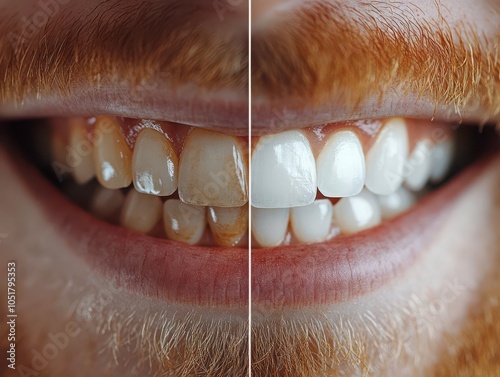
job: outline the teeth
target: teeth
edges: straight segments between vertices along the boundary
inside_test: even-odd
[[[109,117],[99,117],[96,122],[96,127],[94,131],[94,161],[97,178],[101,185],[107,188],[114,189],[126,187],[130,185],[131,181],[131,161],[132,153],[125,139],[119,126],[113,118]]]
[[[391,219],[395,217],[404,212],[410,208],[416,203],[416,199],[415,195],[411,192],[402,187],[400,187],[397,191],[387,196],[378,196],[377,198],[380,206],[381,214],[383,219]]]
[[[334,133],[329,139],[317,159],[318,188],[321,193],[328,197],[346,197],[355,195],[361,192],[365,183],[365,160],[362,148],[358,138],[352,131],[342,131]]]
[[[203,236],[206,224],[206,214],[205,207],[203,207],[187,204],[177,199],[170,199],[165,202],[163,207],[164,225],[166,233],[169,239],[175,240],[191,244],[195,244],[199,242]]]
[[[307,138],[299,131],[289,131],[261,137],[253,152],[252,161],[252,206],[260,208],[282,208],[309,205],[314,201],[317,190],[315,160]]]
[[[425,139],[418,142],[408,161],[408,165],[410,170],[405,182],[408,188],[414,191],[420,191],[426,184],[429,178],[431,172],[432,154],[432,146],[430,140]]]
[[[230,207],[240,207],[248,202],[247,173],[244,155],[236,139],[228,135],[201,129],[195,129],[189,135],[180,158],[179,179],[179,196],[182,202],[205,206]]]
[[[381,213],[379,205],[374,194],[364,188],[359,195],[341,199],[335,206],[334,211],[335,221],[342,233],[351,234],[376,226],[381,223]]]
[[[86,132],[83,126],[75,120],[71,127],[70,136],[70,144],[68,152],[72,154],[74,159],[74,167],[72,171],[72,174],[75,180],[79,184],[84,184],[90,181],[95,175],[95,171],[93,157],[93,146],[86,136]]]
[[[124,205],[122,209],[120,221],[122,225],[128,228],[136,230],[140,232],[147,233],[151,231],[161,218],[162,203],[159,197],[144,194],[140,193],[133,189],[128,192]]]
[[[122,206],[125,200],[125,195],[119,190],[113,190],[104,188],[99,186],[96,191],[93,195],[91,199],[89,207],[89,211],[97,217],[104,220],[109,220],[116,215]]]
[[[291,223],[292,229],[295,235],[300,242],[309,243],[319,242],[327,240],[329,235],[332,222],[333,207],[329,199],[323,199],[321,200],[317,200],[307,206],[291,208]]]
[[[248,205],[243,205],[245,206],[232,208],[212,207],[208,207],[208,220],[209,226],[214,236],[214,238],[218,245],[225,246],[235,246],[240,242],[246,233],[248,228]]]
[[[253,236],[259,245],[263,247],[272,247],[280,245],[283,241],[285,237],[288,225],[290,212],[290,208],[256,208],[254,207],[251,214],[252,218],[252,232]]]
[[[140,132],[136,141],[133,154],[132,165],[134,187],[139,192],[147,194],[162,196],[167,196],[173,194],[177,188],[178,158],[169,140],[160,132],[150,128],[146,128]]]
[[[452,140],[446,140],[445,142],[439,143],[434,146],[432,157],[432,167],[430,175],[430,180],[434,183],[438,183],[444,179],[448,173],[451,166],[454,155],[454,144]]]
[[[366,187],[372,192],[379,195],[388,195],[395,191],[403,183],[403,170],[404,164],[408,156],[408,137],[406,125],[403,119],[395,118],[387,122],[368,153],[366,160]]]

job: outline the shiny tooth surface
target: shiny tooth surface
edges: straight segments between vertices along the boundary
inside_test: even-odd
[[[332,222],[333,208],[332,203],[327,199],[322,199],[320,200],[316,200],[311,204],[307,206],[297,207],[291,209],[291,225],[294,234],[300,242],[309,243],[319,242],[327,240],[330,230]]]
[[[173,149],[171,142],[160,132],[150,128],[146,128],[141,131],[138,136],[134,148],[132,162],[132,170],[134,187],[137,191],[142,193],[160,196],[167,196],[173,194],[177,188],[178,172],[178,159],[177,155]]]
[[[365,159],[360,141],[354,132],[350,131],[341,131],[333,133],[328,140],[319,155],[316,161],[318,181],[318,189],[324,195],[328,197],[346,197],[355,195],[362,191],[365,181]]]
[[[372,192],[379,195],[388,195],[396,190],[403,182],[404,177],[403,172],[404,163],[407,159],[409,146],[407,129],[405,121],[400,118],[393,118],[387,121],[373,145],[370,149],[366,157],[366,177],[365,186]]]
[[[97,190],[93,194],[90,201],[89,207],[89,211],[97,217],[104,220],[109,220],[117,214],[122,207],[125,200],[125,196],[122,191],[118,190],[108,189],[98,185]]]
[[[288,227],[290,212],[290,208],[252,208],[251,214],[252,218],[252,234],[254,238],[261,247],[272,247],[280,245],[283,241]]]
[[[163,210],[163,218],[165,231],[169,239],[184,242],[190,244],[195,244],[199,242],[203,236],[206,225],[206,208],[199,206],[187,204],[177,199],[169,199],[164,203]]]
[[[344,234],[352,234],[378,225],[381,221],[381,211],[375,195],[366,189],[363,189],[361,193],[355,196],[343,198],[334,206],[334,218],[336,223]]]
[[[410,189],[414,191],[419,191],[425,186],[429,178],[431,172],[432,156],[432,146],[431,141],[427,139],[418,141],[414,149],[407,162],[406,167],[409,170],[404,184]]]
[[[228,208],[220,207],[209,207],[207,215],[208,217],[208,223],[217,244],[223,246],[234,246],[238,244],[245,235],[248,229],[248,206],[246,205],[239,207]]]
[[[283,208],[310,205],[316,197],[317,187],[316,164],[309,142],[302,132],[293,130],[276,134],[263,136],[259,140],[253,152],[251,169],[252,179],[252,194],[251,205],[258,208]]]
[[[234,137],[220,133],[201,129],[194,129],[189,135],[180,157],[179,176],[178,186],[180,199],[186,203],[205,206],[230,207],[237,207],[246,204],[248,200],[247,168],[244,154],[238,142]]]
[[[82,119],[73,119],[71,124],[69,146],[68,154],[70,154],[74,160],[74,166],[72,172],[73,177],[78,184],[85,184],[95,177],[95,170],[93,158],[93,146],[90,140],[86,136],[86,132],[83,126],[79,123]]]
[[[121,212],[120,221],[121,225],[140,232],[147,233],[151,231],[161,218],[162,207],[162,203],[159,197],[144,194],[140,193],[133,189],[130,189],[128,193]]]
[[[434,183],[438,183],[444,179],[449,172],[453,160],[454,154],[454,144],[453,140],[449,139],[441,143],[435,144],[432,154],[432,166],[430,174],[430,181]]]
[[[124,137],[121,129],[116,120],[110,117],[99,117],[96,122],[96,126],[94,130],[94,160],[96,175],[98,180],[101,185],[107,188],[114,189],[128,187],[132,181],[131,170],[131,165],[132,153]]]
[[[401,187],[393,193],[387,196],[377,196],[380,207],[382,218],[387,220],[391,219],[404,212],[410,208],[415,204],[417,199],[413,193],[403,187]]]

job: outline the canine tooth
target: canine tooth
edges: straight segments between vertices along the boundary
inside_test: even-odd
[[[124,205],[122,209],[120,221],[123,226],[145,233],[151,231],[161,218],[162,204],[161,199],[158,197],[140,193],[133,189],[130,189],[125,200]]]
[[[408,156],[408,137],[406,125],[403,119],[399,118],[392,118],[384,126],[370,150],[366,158],[366,187],[372,192],[379,195],[388,195],[400,187],[403,181],[403,172],[404,164]]]
[[[252,194],[251,205],[258,208],[283,208],[308,205],[314,201],[317,191],[317,181],[315,160],[308,141],[302,132],[293,130],[261,137],[253,152],[251,169],[252,179]]]
[[[201,129],[194,129],[189,135],[180,157],[179,176],[179,197],[183,202],[198,205],[224,207],[240,207],[248,202],[247,171],[244,155],[238,142],[234,137],[220,133]]]
[[[320,153],[316,162],[318,178],[318,188],[321,193],[328,197],[344,197],[356,195],[362,190],[365,183],[365,160],[362,148],[358,137],[351,131],[340,131],[334,133],[328,140],[326,144]]]
[[[417,143],[414,150],[408,160],[407,167],[410,170],[405,182],[406,186],[413,191],[419,191],[425,186],[430,176],[432,159],[432,146],[430,140],[424,138]]]
[[[366,189],[363,189],[361,193],[355,196],[343,198],[334,206],[334,215],[336,223],[339,227],[342,233],[349,234],[355,233],[359,231],[373,227],[377,225],[381,222],[381,215],[380,208],[375,195]]]
[[[96,126],[94,132],[94,161],[97,178],[101,185],[107,188],[114,189],[126,187],[130,185],[131,181],[131,162],[132,152],[127,143],[119,126],[114,119],[107,117],[99,117],[96,122]]]
[[[280,245],[284,240],[288,226],[290,212],[290,208],[257,208],[253,207],[251,212],[252,220],[252,232],[253,236],[259,245],[263,247],[272,247]]]
[[[311,243],[325,241],[329,235],[332,222],[333,206],[329,199],[322,199],[320,200],[316,200],[311,204],[307,206],[295,207],[291,209],[291,224],[293,232],[300,242]]]
[[[146,128],[141,131],[138,136],[134,148],[132,162],[133,181],[135,189],[139,192],[152,195],[165,196],[171,195],[177,188],[178,162],[178,158],[173,148],[171,143],[163,134],[156,130],[150,128]]]
[[[74,167],[72,171],[72,174],[76,182],[80,184],[85,184],[95,177],[95,171],[93,157],[93,147],[91,142],[86,136],[84,127],[77,122],[81,119],[73,119],[70,132],[70,143],[68,153],[72,153],[74,160]]]
[[[203,236],[206,225],[206,212],[205,207],[187,204],[177,199],[169,199],[164,203],[163,212],[164,228],[169,239],[180,241],[191,244],[195,244],[199,242]]]
[[[89,207],[89,211],[97,217],[104,220],[108,220],[112,218],[122,207],[125,200],[125,196],[122,191],[118,190],[114,190],[105,188],[101,186],[98,186],[97,190],[92,196]]]
[[[248,228],[248,205],[238,207],[227,208],[219,207],[208,207],[208,223],[217,244],[224,246],[234,246],[238,244],[247,232]]]
[[[387,196],[379,196],[377,197],[380,207],[381,214],[383,219],[391,219],[395,217],[404,212],[413,206],[416,202],[416,198],[414,194],[403,187],[401,187],[393,193]]]
[[[430,179],[432,183],[437,183],[441,181],[445,178],[448,173],[452,163],[454,155],[454,145],[453,141],[449,139],[441,143],[435,144],[432,155],[432,167],[430,175]]]

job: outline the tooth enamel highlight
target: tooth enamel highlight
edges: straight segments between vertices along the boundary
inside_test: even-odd
[[[381,221],[381,213],[379,205],[374,194],[364,188],[363,191],[358,195],[341,199],[334,207],[334,214],[335,222],[343,233],[348,234],[352,234],[378,225]]]
[[[280,245],[284,240],[288,226],[290,212],[290,208],[252,208],[251,217],[252,215],[252,235],[261,247],[272,247]]]
[[[96,122],[96,126],[94,132],[94,159],[96,175],[100,184],[106,188],[115,189],[129,186],[132,180],[131,175],[131,164],[132,152],[127,144],[120,127],[114,119],[110,117],[99,117]]]
[[[395,191],[403,183],[403,170],[404,164],[408,156],[408,137],[406,125],[403,119],[397,118],[393,118],[386,123],[367,155],[366,160],[366,187],[372,192],[379,195],[388,195]]]
[[[199,242],[203,236],[206,225],[206,214],[205,207],[203,207],[187,204],[177,199],[171,199],[164,202],[163,212],[164,228],[169,239],[175,240],[191,244],[195,244]]]
[[[329,235],[332,222],[333,207],[329,199],[324,199],[318,200],[307,206],[291,208],[291,225],[294,234],[300,242],[309,243],[319,242],[327,240]]]
[[[180,157],[179,178],[179,196],[182,202],[205,206],[230,207],[240,207],[248,202],[247,171],[244,155],[238,142],[234,137],[220,133],[195,128],[189,135]]]
[[[96,191],[93,195],[90,202],[89,207],[89,211],[97,217],[104,220],[108,220],[117,214],[122,207],[125,200],[125,196],[122,191],[118,190],[107,189],[99,186]]]
[[[449,172],[453,160],[454,154],[454,142],[450,139],[440,143],[436,144],[433,151],[432,156],[432,167],[430,175],[430,180],[434,183],[438,183],[444,179]]]
[[[134,148],[132,162],[133,181],[135,189],[139,192],[147,194],[162,196],[167,196],[173,194],[177,188],[178,158],[173,148],[171,143],[163,134],[156,130],[150,128],[146,128],[141,131],[138,136]]]
[[[128,193],[121,213],[120,222],[125,227],[145,233],[147,233],[151,231],[161,218],[162,204],[161,199],[158,197],[140,193],[133,189],[130,189]]]
[[[83,126],[77,122],[79,121],[74,118],[70,133],[70,143],[68,153],[72,154],[74,161],[74,167],[72,171],[72,174],[75,180],[79,184],[85,184],[95,177],[95,171],[93,157],[93,147],[91,142],[86,136],[86,132]]]
[[[429,178],[431,172],[432,154],[432,145],[429,139],[425,139],[418,142],[407,163],[407,169],[409,169],[409,173],[406,179],[405,183],[408,188],[414,191],[419,191],[425,186]]]
[[[316,161],[318,180],[318,188],[321,193],[328,197],[346,197],[355,195],[362,191],[365,181],[365,160],[362,148],[358,137],[351,131],[341,131],[335,133],[329,138]]]
[[[299,131],[289,131],[261,137],[253,152],[251,169],[252,179],[252,206],[259,208],[281,208],[301,206],[311,204],[314,200],[317,192],[316,163],[307,138]]]
[[[382,218],[388,220],[393,218],[404,212],[413,206],[416,202],[416,198],[414,194],[402,187],[400,187],[397,191],[387,196],[379,196],[377,197],[380,207]]]
[[[245,206],[232,208],[214,207],[208,207],[208,223],[217,244],[223,246],[235,246],[242,240],[248,228],[248,205],[243,205]]]

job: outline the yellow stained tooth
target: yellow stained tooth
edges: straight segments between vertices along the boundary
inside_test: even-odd
[[[246,205],[240,207],[226,208],[220,207],[208,207],[208,223],[217,244],[223,246],[234,246],[238,244],[245,235],[248,229],[248,206]]]
[[[80,184],[84,184],[90,181],[95,175],[95,170],[93,156],[93,147],[91,142],[88,138],[83,123],[83,119],[79,118],[73,118],[70,122],[70,148],[68,152],[73,155],[74,163],[72,174],[76,182]]]
[[[165,196],[171,195],[177,189],[178,169],[178,158],[173,148],[171,143],[163,134],[156,130],[149,128],[142,130],[139,134],[134,147],[132,166],[134,187],[139,192],[152,195]]]
[[[164,203],[163,216],[165,231],[169,239],[175,240],[191,244],[195,244],[199,242],[203,236],[206,225],[206,211],[205,207],[196,206],[184,203],[177,199],[169,199]]]
[[[124,137],[121,129],[117,121],[110,117],[99,117],[96,121],[96,126],[94,130],[94,159],[96,175],[98,180],[102,186],[112,189],[116,189],[129,186],[132,180],[131,169],[132,152],[127,143]]]
[[[247,169],[244,154],[236,138],[216,132],[200,129],[194,129],[189,135],[180,157],[179,174],[179,198],[186,203],[204,206],[231,207],[238,207],[247,203],[248,197]]]
[[[161,218],[162,212],[162,203],[159,197],[144,194],[140,193],[133,189],[128,192],[123,208],[122,209],[120,221],[122,225],[128,228],[136,230],[140,232],[147,233],[151,231]]]

